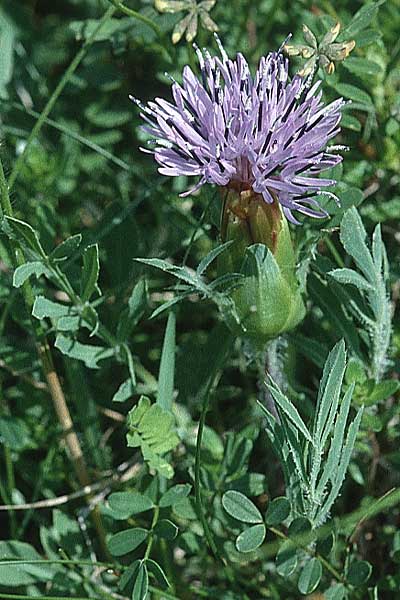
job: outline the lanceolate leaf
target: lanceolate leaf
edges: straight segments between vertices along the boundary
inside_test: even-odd
[[[176,318],[175,314],[172,310],[168,316],[168,317],[161,357],[158,385],[158,389],[157,402],[164,410],[171,411],[173,398],[174,386],[175,362],[175,340]]]
[[[99,273],[99,253],[97,244],[90,246],[85,250],[83,257],[83,267],[81,279],[81,298],[84,303],[89,300],[96,289]]]

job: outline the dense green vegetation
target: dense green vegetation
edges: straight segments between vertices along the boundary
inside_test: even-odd
[[[365,3],[354,0],[201,0],[6,0],[0,5],[0,172],[1,220],[0,247],[0,598],[191,599],[395,599],[400,596],[400,407],[399,402],[400,326],[398,305],[400,296],[400,0]],[[342,163],[331,169],[340,206],[327,196],[319,200],[330,216],[322,220],[300,216],[301,225],[289,225],[296,254],[297,282],[273,299],[297,313],[296,327],[271,326],[271,252],[260,245],[245,255],[269,292],[260,299],[268,322],[268,340],[245,336],[243,304],[252,311],[251,295],[259,282],[238,268],[234,245],[221,236],[222,193],[211,184],[184,198],[178,196],[194,184],[191,178],[162,176],[152,156],[138,150],[147,143],[138,107],[128,99],[130,94],[144,102],[160,97],[171,100],[170,77],[180,82],[185,64],[200,73],[193,41],[215,54],[219,51],[213,33],[216,29],[230,58],[243,52],[254,72],[261,56],[278,49],[291,32],[287,47],[291,74],[317,72],[325,103],[343,96],[347,101],[335,144],[349,146]]]

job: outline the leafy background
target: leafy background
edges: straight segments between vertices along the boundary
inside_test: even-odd
[[[194,3],[180,2],[179,12],[163,12],[168,2],[134,1],[108,15],[98,32],[99,21],[112,4],[99,0],[5,1],[0,8],[0,99],[1,157],[9,184],[14,218],[30,224],[32,230],[11,219],[4,221],[0,243],[1,504],[45,503],[1,512],[0,571],[1,597],[110,597],[213,598],[296,598],[316,591],[328,598],[397,598],[400,588],[399,482],[400,477],[398,380],[400,347],[399,276],[400,13],[399,0],[374,3],[270,0],[205,3],[228,53],[243,52],[254,68],[260,55],[277,48],[291,31],[294,43],[301,44],[303,23],[320,39],[338,20],[342,26],[339,41],[356,40],[355,49],[331,74],[320,68],[326,100],[342,95],[353,101],[346,108],[338,143],[350,146],[342,166],[336,170],[341,209],[329,202],[330,221],[305,223],[293,232],[307,276],[307,317],[298,328],[267,351],[267,370],[296,406],[296,428],[313,422],[322,367],[332,347],[343,337],[348,351],[343,391],[354,385],[351,421],[361,405],[365,405],[346,481],[318,545],[307,521],[293,522],[293,481],[285,480],[258,402],[266,397],[259,364],[243,341],[231,337],[220,318],[225,296],[204,285],[217,275],[211,262],[205,279],[192,276],[202,259],[218,244],[220,197],[212,188],[184,200],[177,197],[189,182],[159,177],[152,159],[137,149],[144,143],[137,108],[128,100],[129,93],[143,100],[169,96],[169,75],[179,80],[184,64],[196,66],[194,49],[184,36],[174,45],[170,36]],[[40,326],[46,332],[93,486],[90,502],[97,506],[113,557],[105,556],[88,515],[87,503],[69,457],[35,347],[34,331]],[[204,434],[200,476],[207,516],[218,547],[229,562],[222,566],[209,550],[195,508],[193,485],[197,424],[205,394],[211,397]],[[166,259],[177,266],[186,266],[184,287],[164,269],[152,268],[136,257]],[[379,223],[391,272],[372,255],[372,233]],[[216,47],[207,19],[199,20],[196,41],[199,46]],[[32,323],[20,292],[29,275],[35,302]],[[20,243],[28,263],[14,273],[10,239]],[[186,297],[170,313],[151,314],[181,293]],[[51,98],[56,100],[35,134],[29,134]],[[356,207],[369,237],[354,241],[359,216],[351,207]],[[171,586],[162,593],[164,571]],[[305,62],[292,58],[293,72]],[[70,65],[76,56],[81,59],[73,73]],[[55,499],[68,494],[59,507]],[[61,81],[59,98],[53,95]]]

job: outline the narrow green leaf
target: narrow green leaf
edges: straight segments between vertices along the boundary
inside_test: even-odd
[[[359,57],[348,57],[343,63],[344,67],[352,73],[359,75],[379,75],[382,71],[381,65],[373,61]]]
[[[366,231],[357,210],[353,207],[344,214],[341,224],[340,233],[340,238],[345,249],[355,261],[358,267],[369,281],[374,285],[374,274],[375,272],[374,263],[365,241],[366,237]]]
[[[346,366],[345,360],[346,358],[344,341],[342,340],[335,345],[330,353],[325,364],[318,394],[316,416],[313,431],[314,442],[319,448],[319,452],[323,449],[332,427],[336,414],[343,380]]]
[[[122,312],[118,325],[117,335],[120,340],[126,341],[129,337],[132,331],[143,315],[147,306],[147,297],[148,293],[146,280],[142,277],[134,287],[128,302],[128,308]]]
[[[340,269],[336,269],[329,272],[329,275],[340,283],[345,284],[351,284],[355,286],[362,291],[369,291],[373,289],[371,285],[367,280],[354,270],[347,268],[342,268]]]
[[[148,574],[146,565],[143,561],[139,568],[133,590],[132,595],[132,600],[145,600],[148,592]]]
[[[346,39],[355,35],[359,32],[367,27],[371,22],[377,13],[379,7],[383,2],[382,0],[378,2],[371,2],[366,4],[359,9],[355,14],[348,25],[343,29],[342,34]]]
[[[137,573],[141,564],[141,560],[136,560],[123,572],[118,582],[118,586],[119,590],[124,591],[125,589],[132,580],[136,580]]]
[[[158,259],[152,259],[136,258],[135,261],[157,268],[183,281],[192,285],[197,285],[198,282],[196,278],[189,272],[187,268],[175,266],[168,262],[164,260]]]
[[[260,512],[256,506],[245,496],[242,493],[232,490],[225,492],[222,498],[222,503],[224,508],[228,513],[229,515],[242,522],[249,523],[262,523],[262,517]]]
[[[278,388],[273,385],[267,385],[267,386],[273,397],[276,402],[283,411],[287,417],[309,442],[313,444],[312,438],[306,426],[300,416],[297,410],[294,406],[282,393]]]
[[[13,217],[6,216],[5,218],[6,228],[8,224],[9,231],[5,231],[16,239],[35,254],[42,258],[46,258],[46,254],[39,240],[38,233],[27,223]]]
[[[144,542],[148,535],[148,530],[141,528],[132,528],[120,532],[111,536],[111,537],[108,541],[108,546],[109,550],[113,556],[121,556],[127,554],[135,549]]]
[[[81,298],[83,302],[88,301],[91,297],[96,288],[99,274],[99,256],[98,245],[96,244],[87,247],[83,255],[83,266],[81,278]]]
[[[350,129],[350,130],[358,132],[362,130],[362,126],[359,120],[354,116],[347,113],[343,113],[342,116],[340,124],[344,128]]]
[[[158,389],[157,402],[164,410],[171,411],[173,398],[174,386],[175,362],[175,354],[176,318],[175,313],[171,311],[168,316],[167,324],[164,339],[161,358],[158,382]]]
[[[266,529],[264,524],[257,524],[243,531],[236,539],[235,545],[238,551],[244,553],[251,552],[257,549],[264,541],[266,533]]]
[[[369,94],[363,90],[351,84],[343,83],[337,83],[334,87],[339,94],[344,97],[352,100],[369,109],[373,108],[373,102]]]
[[[329,450],[328,455],[325,461],[321,478],[317,486],[317,494],[323,493],[322,492],[329,481],[334,482],[336,478],[339,461],[340,453],[343,446],[346,424],[351,404],[351,401],[354,389],[354,383],[347,390],[341,403],[339,413],[336,419],[334,433]]]
[[[153,574],[156,579],[158,584],[164,588],[168,588],[170,584],[165,573],[162,568],[158,563],[151,559],[147,559],[146,564],[149,571]]]
[[[197,275],[200,276],[206,271],[209,266],[217,257],[235,242],[231,240],[220,245],[214,249],[202,259],[197,268]]]

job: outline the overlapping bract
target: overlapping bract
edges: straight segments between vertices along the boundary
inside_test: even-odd
[[[321,189],[333,185],[336,181],[317,177],[320,172],[337,164],[343,159],[334,152],[344,147],[336,146],[326,149],[327,142],[340,131],[339,124],[343,100],[339,99],[326,106],[321,100],[320,81],[311,86],[311,78],[305,79],[297,75],[290,79],[288,75],[288,61],[279,50],[261,58],[256,74],[252,76],[247,62],[241,53],[234,60],[230,60],[217,37],[221,57],[213,57],[206,51],[197,50],[202,78],[198,79],[187,65],[184,69],[182,86],[174,81],[172,87],[173,103],[157,98],[145,106],[133,98],[142,110],[141,115],[148,124],[143,128],[154,138],[149,143],[154,145],[154,150],[142,149],[153,154],[160,165],[159,172],[171,176],[185,175],[201,177],[195,187],[182,195],[190,194],[207,182],[242,190],[250,189],[262,195],[266,202],[272,203],[275,196],[279,201],[285,214],[292,222],[297,222],[292,211],[297,211],[313,217],[323,217],[327,214],[319,205],[318,198],[320,194],[335,195]]]

